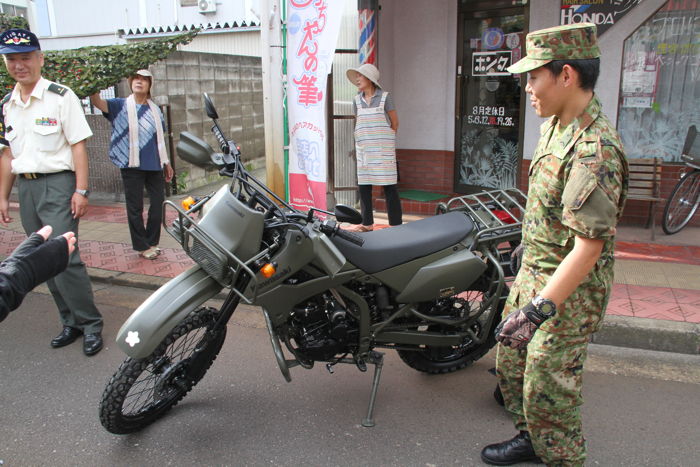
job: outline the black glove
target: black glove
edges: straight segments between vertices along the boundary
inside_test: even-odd
[[[530,302],[526,306],[511,313],[499,324],[495,330],[496,340],[506,346],[516,349],[521,349],[525,348],[532,338],[535,332],[546,319],[550,318],[539,312],[535,306]]]
[[[66,238],[62,236],[54,238],[45,242],[43,237],[37,233],[33,233],[16,248],[10,256],[0,264],[0,322],[4,319],[9,312],[19,307],[27,293],[37,285],[51,278],[66,269],[68,262],[68,247]]]
[[[69,256],[68,251],[67,238],[60,236],[48,240],[26,256],[23,261],[32,269],[34,283],[31,288],[52,278],[65,270],[68,265]]]

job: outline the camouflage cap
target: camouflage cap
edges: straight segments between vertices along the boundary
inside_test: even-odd
[[[526,56],[506,69],[507,71],[514,74],[527,72],[542,66],[554,60],[566,60],[589,59],[600,57],[600,51],[597,42],[596,25],[591,23],[579,23],[575,24],[559,26],[535,31],[526,35]]]

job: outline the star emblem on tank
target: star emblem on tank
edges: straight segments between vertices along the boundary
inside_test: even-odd
[[[127,338],[126,337],[125,342],[131,347],[133,347],[140,342],[140,339],[138,335],[138,331],[133,332],[129,330]]]

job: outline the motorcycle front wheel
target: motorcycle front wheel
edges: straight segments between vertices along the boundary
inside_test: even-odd
[[[479,344],[472,342],[457,346],[444,347],[430,346],[420,346],[410,350],[397,350],[402,361],[412,368],[419,371],[433,374],[450,373],[469,366],[487,353],[496,344],[494,331],[499,322],[505,303],[505,299],[495,300],[491,308],[483,312],[482,318],[475,326],[474,332],[485,337],[484,341]],[[470,289],[453,297],[456,306],[472,308],[489,299],[491,292],[487,281],[482,280],[472,285]],[[451,332],[437,325],[427,327],[429,331],[442,331]],[[486,329],[483,323],[487,322],[487,317],[495,313],[490,326]],[[504,286],[503,297],[508,295],[508,288]]]
[[[216,320],[216,309],[203,307],[193,311],[168,334],[151,355],[142,359],[127,358],[117,370],[105,388],[100,405],[100,420],[105,429],[114,434],[124,434],[136,432],[157,420],[180,401],[202,378],[218,355],[226,336],[226,326],[216,329],[210,329]]]

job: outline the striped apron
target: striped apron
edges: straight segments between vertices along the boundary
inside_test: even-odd
[[[354,132],[357,164],[358,185],[393,185],[397,183],[397,174],[395,150],[395,133],[391,128],[387,121],[384,108],[388,93],[383,91],[380,103],[377,107],[362,108],[361,93],[355,96],[357,113],[356,124]]]

